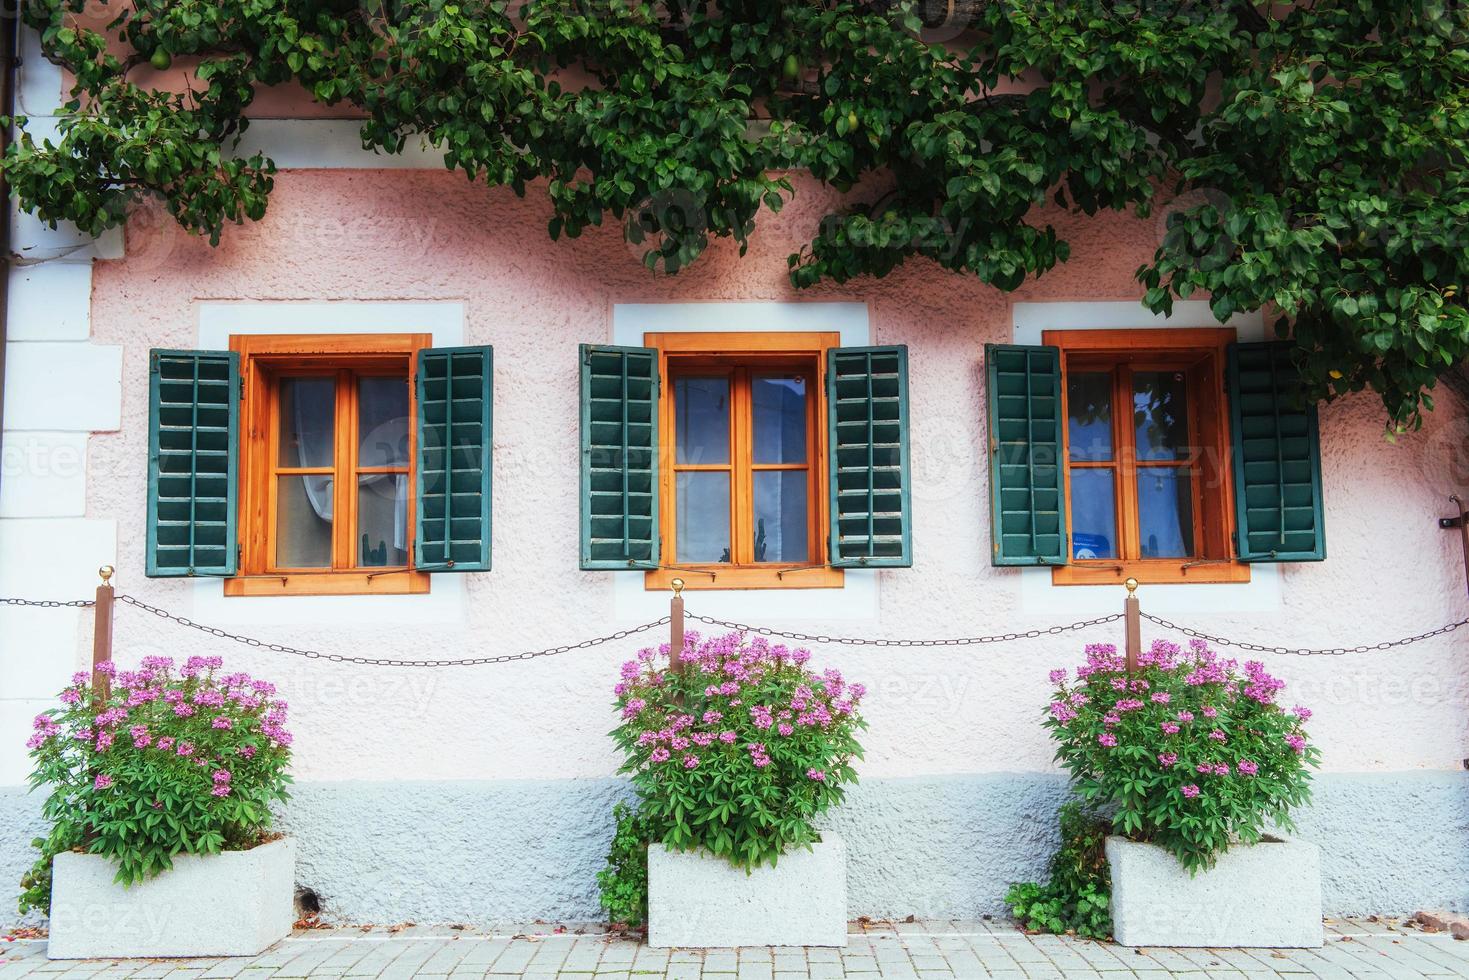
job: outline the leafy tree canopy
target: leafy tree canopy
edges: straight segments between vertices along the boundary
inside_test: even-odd
[[[1437,375],[1469,354],[1469,317],[1460,290],[1469,261],[1463,238],[1469,203],[1463,172],[1469,117],[1469,18],[1459,0],[1319,0],[1294,6],[1234,0],[919,0],[643,0],[370,0],[141,0],[97,8],[97,0],[22,0],[25,21],[41,30],[45,54],[74,72],[76,85],[55,139],[19,138],[3,166],[23,206],[48,222],[69,220],[92,234],[119,223],[142,196],[158,196],[183,227],[217,242],[225,224],[263,216],[275,169],[269,159],[234,153],[259,87],[296,81],[321,102],[360,108],[364,146],[393,154],[420,137],[445,150],[446,164],[473,179],[548,195],[551,237],[574,236],[612,216],[645,251],[648,265],[676,273],[719,237],[746,245],[763,207],[776,212],[793,192],[787,172],[799,169],[849,195],[789,260],[795,286],[884,274],[916,256],[1009,291],[1068,258],[1068,246],[1040,216],[1049,200],[1079,212],[1167,212],[1162,245],[1139,273],[1150,309],[1165,312],[1174,298],[1207,292],[1217,316],[1264,308],[1293,339],[1312,398],[1371,388],[1382,396],[1392,428],[1418,424]]]

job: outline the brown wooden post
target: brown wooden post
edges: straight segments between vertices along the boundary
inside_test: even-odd
[[[92,662],[93,692],[100,699],[105,699],[110,694],[110,679],[96,670],[98,664],[112,660],[113,632],[114,588],[110,581],[114,571],[113,566],[105,565],[99,568],[100,583],[96,590],[94,608],[94,638]]]
[[[1124,606],[1126,648],[1125,652],[1127,672],[1137,671],[1141,648],[1140,609],[1139,601],[1135,593],[1139,583],[1136,579],[1130,577],[1125,582],[1128,593]]]
[[[1469,585],[1469,509],[1464,500],[1457,495],[1451,495],[1449,499],[1456,505],[1459,512],[1457,517],[1440,520],[1440,526],[1446,529],[1451,528],[1457,528],[1460,532],[1465,567],[1466,585]]]
[[[673,593],[670,603],[670,670],[678,670],[681,663],[681,656],[684,646],[684,601],[681,594],[684,587],[684,580],[676,577],[670,581]]]

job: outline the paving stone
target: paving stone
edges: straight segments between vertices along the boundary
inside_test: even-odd
[[[739,950],[653,950],[618,936],[553,934],[542,924],[519,927],[517,939],[507,929],[495,932],[417,927],[400,931],[348,929],[300,933],[257,957],[225,959],[47,961],[44,941],[21,941],[0,947],[0,980],[402,980],[597,980],[931,980],[1044,980],[1270,980],[1469,977],[1469,943],[1454,941],[1448,934],[1399,929],[1394,919],[1328,921],[1328,942],[1320,950],[1160,949],[1133,950],[1071,937],[1026,936],[1008,924],[983,920],[873,924],[852,934],[848,948],[751,947]]]
[[[732,951],[710,951],[705,954],[703,969],[705,973],[717,972],[734,973],[738,970],[738,958],[736,953]]]

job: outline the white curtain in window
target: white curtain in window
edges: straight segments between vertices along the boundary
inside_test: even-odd
[[[319,461],[333,458],[332,444],[334,436],[335,404],[335,385],[297,384],[293,386],[299,466],[322,465]],[[333,476],[329,474],[304,476],[303,481],[310,504],[319,518],[328,522],[333,519]]]

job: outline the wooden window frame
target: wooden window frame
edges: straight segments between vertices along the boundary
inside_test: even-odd
[[[830,567],[829,542],[828,442],[826,420],[826,350],[840,345],[840,333],[831,332],[646,333],[643,344],[658,350],[662,395],[659,401],[659,451],[661,567],[645,572],[645,589],[666,591],[674,578],[682,578],[687,589],[837,588],[844,584],[844,570]],[[731,471],[731,548],[737,555],[748,534],[743,536],[753,505],[753,471],[783,468],[774,464],[755,464],[747,459],[752,441],[746,419],[749,407],[748,377],[751,369],[799,369],[808,376],[807,464],[803,467],[808,473],[808,555],[813,556],[809,563],[711,564],[678,564],[676,557],[676,473],[701,467],[676,463],[673,377],[701,369],[731,371],[731,460],[729,466],[704,467]]]
[[[1251,566],[1236,559],[1230,433],[1225,374],[1228,345],[1237,339],[1231,328],[1185,329],[1059,330],[1043,332],[1043,342],[1061,349],[1061,430],[1067,506],[1067,564],[1051,570],[1055,585],[1118,584],[1130,577],[1147,584],[1208,583],[1249,583]],[[1150,559],[1132,556],[1139,554],[1136,469],[1169,463],[1137,461],[1130,412],[1124,418],[1116,406],[1131,404],[1131,376],[1134,371],[1162,369],[1188,373],[1190,443],[1198,448],[1191,467],[1194,501],[1195,557]],[[1069,457],[1069,373],[1089,369],[1113,372],[1113,460],[1109,463],[1073,463]],[[1114,473],[1116,520],[1121,558],[1074,560],[1071,483],[1072,467],[1111,469]]]
[[[239,533],[240,553],[239,574],[224,581],[225,596],[297,595],[301,596],[419,594],[429,592],[430,576],[413,568],[417,411],[412,389],[418,351],[432,345],[428,333],[356,335],[232,335],[229,348],[240,353],[244,405],[241,412]],[[283,376],[318,375],[339,371],[334,436],[334,514],[351,514],[351,528],[341,533],[334,519],[333,569],[278,569],[273,566],[278,416],[277,380]],[[358,466],[357,385],[341,383],[357,376],[404,371],[409,384],[408,565],[369,570],[354,564],[357,506],[355,499],[358,473],[396,469]]]

